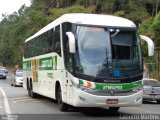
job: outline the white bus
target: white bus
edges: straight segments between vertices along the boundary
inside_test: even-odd
[[[28,90],[29,96],[34,97],[38,94],[57,100],[58,105],[60,110],[63,111],[67,110],[69,106],[84,107],[107,107],[111,110],[117,111],[120,107],[141,105],[142,101],[142,92],[143,94],[142,86],[143,66],[140,43],[140,38],[144,40],[148,43],[148,52],[151,57],[154,53],[154,46],[152,40],[145,36],[139,36],[137,33],[136,25],[131,21],[127,19],[119,17],[106,15],[74,13],[72,14],[66,14],[57,19],[49,24],[29,38],[25,42],[23,62],[24,80],[23,86]]]

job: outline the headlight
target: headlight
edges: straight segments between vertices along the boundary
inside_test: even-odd
[[[134,88],[133,87],[132,91],[137,92],[142,90],[144,88],[141,86],[139,86]]]
[[[88,91],[92,90],[92,91],[96,89],[92,88],[88,88],[88,87],[83,85],[77,84],[72,81],[72,85],[77,88],[83,91]]]
[[[80,85],[75,83],[72,81],[71,80],[72,85],[77,88],[80,88]]]
[[[80,86],[79,90],[80,89],[83,91],[92,91],[96,89],[92,88],[89,88],[85,86]]]
[[[148,95],[147,90],[146,91],[143,87],[143,94]]]

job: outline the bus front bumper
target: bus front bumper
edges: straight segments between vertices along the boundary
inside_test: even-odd
[[[81,90],[78,89],[74,87],[73,90],[74,91],[73,106],[82,107],[125,107],[134,106],[138,106],[142,104],[142,100],[143,90],[140,91],[131,95],[125,96],[101,96],[90,94]],[[115,100],[116,102],[113,101]]]

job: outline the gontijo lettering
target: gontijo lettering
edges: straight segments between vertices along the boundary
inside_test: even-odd
[[[48,60],[43,60],[42,63],[42,68],[48,67],[52,67],[52,59]]]

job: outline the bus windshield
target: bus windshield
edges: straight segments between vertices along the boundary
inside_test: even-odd
[[[85,74],[91,76],[95,76],[99,70],[102,65],[103,67],[103,64],[108,64],[111,60],[111,49],[109,35],[108,29],[100,27],[94,27],[78,26],[77,29],[76,33],[77,37],[77,44],[78,50],[76,54],[76,67],[77,71],[83,74]],[[106,69],[108,68],[106,67],[105,67]]]
[[[76,72],[78,73],[87,75],[92,76],[98,78],[103,78],[114,77],[113,73],[115,68],[118,68],[121,74],[120,73],[118,77],[123,77],[131,75],[128,73],[133,73],[133,68],[135,71],[140,70],[140,47],[138,43],[138,38],[135,30],[130,30],[114,29],[110,29],[105,27],[81,26],[77,26],[76,33],[77,46],[76,59]]]

